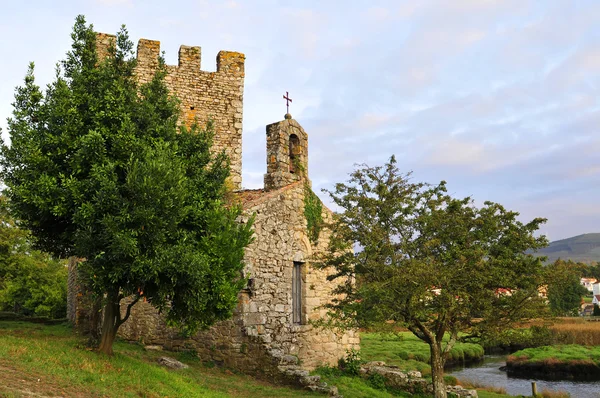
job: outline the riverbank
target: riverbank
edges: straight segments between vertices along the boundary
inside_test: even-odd
[[[368,361],[383,361],[390,365],[394,365],[405,371],[416,370],[420,371],[424,375],[428,375],[431,373],[429,365],[430,354],[429,349],[429,345],[419,339],[410,332],[381,333],[375,332],[363,332],[361,335],[361,359]],[[457,342],[450,352],[446,365],[449,367],[475,362],[481,361],[484,355],[484,350],[481,345],[472,343],[463,343]]]
[[[588,347],[573,344],[569,345],[546,346],[521,350],[507,357],[506,364],[506,370],[508,375],[512,377],[519,377],[536,378],[544,380],[563,380],[596,381],[600,380],[600,347]]]
[[[515,378],[508,376],[506,372],[499,369],[507,364],[505,361],[506,357],[502,355],[486,355],[482,363],[459,368],[452,369],[448,374],[458,379],[461,385],[469,387],[470,386],[476,387],[482,385],[492,387],[504,392],[507,397],[523,396],[530,397],[532,391],[531,382],[536,381],[538,393],[547,392],[544,396],[556,398],[569,396],[572,398],[599,398],[600,386],[600,382],[565,380],[555,381],[523,378]]]

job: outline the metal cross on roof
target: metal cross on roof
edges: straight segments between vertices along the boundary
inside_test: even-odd
[[[286,100],[286,106],[287,112],[289,115],[289,103],[293,101],[291,100],[293,99],[289,98],[289,94],[286,90],[286,94],[282,97]]]

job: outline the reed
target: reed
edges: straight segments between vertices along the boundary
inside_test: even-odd
[[[560,344],[575,344],[589,346],[595,346],[600,345],[600,322],[591,322],[576,318],[564,318],[553,324],[550,328],[556,342]]]
[[[488,385],[479,381],[468,378],[457,379],[457,384],[465,388],[469,389],[473,389],[482,390],[490,392],[497,394],[506,394],[506,390],[504,387]]]
[[[541,392],[540,396],[543,398],[570,398],[570,394],[568,392],[562,391],[556,391],[545,389],[544,388]]]

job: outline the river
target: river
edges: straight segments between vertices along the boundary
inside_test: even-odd
[[[531,382],[536,381],[538,393],[545,389],[553,391],[565,391],[569,393],[572,398],[600,398],[600,382],[551,381],[547,381],[531,379],[509,378],[505,372],[498,369],[505,364],[505,356],[485,356],[484,361],[479,363],[470,365],[466,367],[449,369],[446,373],[459,379],[470,380],[476,383],[486,385],[505,388],[507,394],[531,396]]]

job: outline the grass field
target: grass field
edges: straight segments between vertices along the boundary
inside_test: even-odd
[[[270,397],[323,397],[321,395],[297,389],[274,385],[229,370],[207,366],[191,354],[168,352],[146,351],[139,345],[116,341],[114,348],[116,354],[112,357],[101,356],[85,347],[83,340],[75,336],[69,326],[59,325],[51,326],[21,322],[5,322],[0,322],[0,397],[44,396],[93,397],[247,397],[255,398]],[[372,398],[409,397],[409,394],[393,394],[373,388],[362,378],[339,375],[324,375],[323,380],[338,387],[340,394],[347,398]],[[171,356],[189,365],[189,369],[173,371],[157,365],[156,359],[164,355]]]
[[[277,386],[226,370],[208,367],[192,355],[183,353],[170,353],[166,354],[187,363],[191,368],[175,371],[169,370],[156,364],[156,359],[166,353],[145,350],[138,345],[116,342],[115,347],[116,354],[112,357],[101,356],[85,348],[79,339],[72,334],[71,329],[65,326],[44,326],[35,324],[15,322],[0,322],[0,396],[16,397],[32,394],[40,394],[46,396],[95,397],[257,397],[319,397],[309,392]]]
[[[600,347],[587,347],[579,345],[559,345],[557,346],[546,346],[521,350],[514,353],[508,357],[508,361],[523,360],[530,362],[549,362],[547,361],[558,362],[585,361],[592,361],[600,365]]]
[[[208,366],[189,353],[146,351],[139,345],[116,341],[114,357],[101,356],[85,347],[82,339],[74,335],[70,327],[63,325],[50,326],[21,322],[0,322],[0,397],[44,396],[93,397],[245,397],[253,398],[272,397],[321,397],[321,395],[301,390],[275,385],[225,369]],[[408,334],[397,336],[366,332],[363,336],[363,360],[383,360],[391,364],[395,363],[408,370],[419,368],[428,372],[428,365],[422,361],[428,356],[427,346]],[[351,377],[335,372],[320,372],[324,381],[339,388],[340,394],[347,398],[375,398],[410,397],[408,393],[392,393],[374,388],[368,381],[358,377]],[[173,371],[160,366],[156,362],[157,358],[164,355],[174,357],[189,365],[189,369]],[[479,389],[479,398],[501,398],[510,396]]]
[[[425,375],[430,375],[430,368],[428,364],[430,356],[429,347],[426,343],[419,339],[410,332],[397,332],[395,333],[361,333],[361,353],[362,359],[367,361],[382,360],[389,364],[398,366],[404,370],[418,370]],[[459,361],[481,358],[485,352],[479,344],[461,343],[456,343],[455,347],[451,350],[450,357],[452,360]]]

